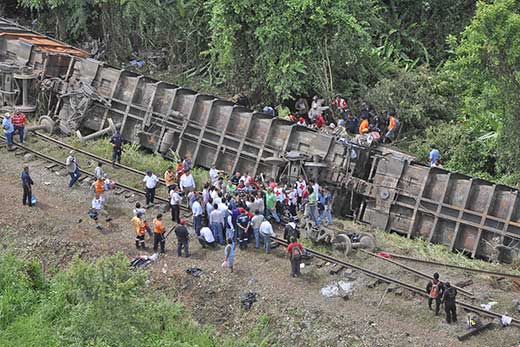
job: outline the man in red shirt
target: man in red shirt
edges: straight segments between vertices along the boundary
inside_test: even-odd
[[[300,264],[302,259],[303,253],[303,245],[299,242],[297,242],[297,240],[293,235],[290,240],[291,242],[288,246],[287,251],[289,255],[291,263],[291,276],[296,277],[300,276]]]
[[[23,113],[16,111],[15,112],[11,119],[14,126],[15,132],[18,132],[20,140],[20,143],[23,144],[24,136],[24,132],[26,121],[26,115]]]

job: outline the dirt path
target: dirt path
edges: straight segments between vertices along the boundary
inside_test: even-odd
[[[464,313],[460,312],[459,324],[450,326],[429,312],[423,299],[404,292],[399,295],[388,293],[379,308],[378,305],[386,285],[381,284],[372,289],[366,287],[372,280],[354,272],[348,276],[356,278],[354,295],[347,301],[339,298],[327,299],[320,294],[320,288],[338,279],[346,280],[345,275],[331,276],[323,269],[317,268],[318,261],[305,267],[303,278],[295,279],[288,276],[289,264],[282,250],[276,249],[271,256],[250,248],[246,251],[236,251],[236,272],[232,274],[220,268],[223,257],[223,248],[213,251],[201,249],[194,239],[190,244],[192,258],[176,258],[171,240],[167,244],[167,253],[148,269],[153,290],[161,291],[176,301],[182,302],[200,324],[211,324],[219,333],[231,336],[247,335],[263,319],[268,319],[273,341],[279,345],[328,346],[516,346],[519,330],[512,328],[492,331],[462,344],[454,336],[464,332]],[[22,158],[2,149],[0,175],[1,200],[4,211],[0,216],[0,239],[2,252],[11,251],[21,255],[39,258],[45,268],[64,267],[76,256],[91,260],[121,252],[130,258],[141,253],[135,249],[130,223],[132,203],[122,196],[109,196],[108,203],[113,220],[110,227],[100,233],[86,215],[92,196],[87,183],[70,189],[66,188],[67,178],[46,169],[44,162],[36,161],[30,163],[38,204],[36,208],[22,207],[19,177],[22,166]],[[258,293],[258,300],[249,311],[242,309],[240,296],[249,291]],[[203,269],[203,276],[195,278],[184,271],[191,265]],[[389,269],[396,276],[399,271]],[[167,228],[172,222],[167,218]]]

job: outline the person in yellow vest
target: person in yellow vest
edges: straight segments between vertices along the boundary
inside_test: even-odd
[[[163,214],[158,214],[156,218],[153,221],[154,243],[154,247],[153,245],[154,252],[157,252],[158,248],[159,243],[160,245],[160,253],[165,253],[165,239],[164,235],[165,231],[165,227],[162,221]]]
[[[173,168],[173,166],[169,166],[167,170],[165,171],[164,176],[165,183],[169,193],[174,187],[175,182],[176,174]]]
[[[145,250],[145,224],[142,218],[142,214],[141,213],[137,213],[132,219],[131,221],[136,235],[135,241],[136,247],[138,250],[141,246],[143,250],[144,248]]]

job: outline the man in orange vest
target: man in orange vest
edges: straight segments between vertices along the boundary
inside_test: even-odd
[[[369,132],[369,123],[368,118],[364,117],[362,117],[362,122],[360,123],[359,130],[359,134],[361,135],[365,134]]]
[[[153,221],[154,242],[154,246],[153,247],[155,253],[158,249],[158,245],[160,244],[160,253],[165,253],[165,236],[164,238],[165,228],[162,219],[163,215],[162,214],[158,214],[156,218]]]
[[[433,279],[428,282],[426,289],[426,291],[429,295],[428,302],[429,309],[432,310],[432,303],[435,299],[435,315],[437,316],[439,313],[442,295],[444,291],[444,284],[439,280],[439,276],[438,272],[433,274]]]

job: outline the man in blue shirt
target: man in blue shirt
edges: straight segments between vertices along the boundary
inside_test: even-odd
[[[29,169],[28,165],[24,165],[22,175],[21,173],[21,177],[23,192],[23,197],[22,199],[23,205],[28,205],[29,207],[33,206],[32,203],[32,188],[33,182],[29,174]]]
[[[436,148],[437,146],[433,144],[430,146],[431,150],[429,155],[430,165],[432,168],[435,164],[440,158],[440,153],[438,149]]]
[[[11,116],[9,113],[5,113],[4,118],[2,122],[2,127],[4,131],[4,136],[5,134],[6,138],[7,149],[10,150],[13,143],[14,126],[11,120]]]

